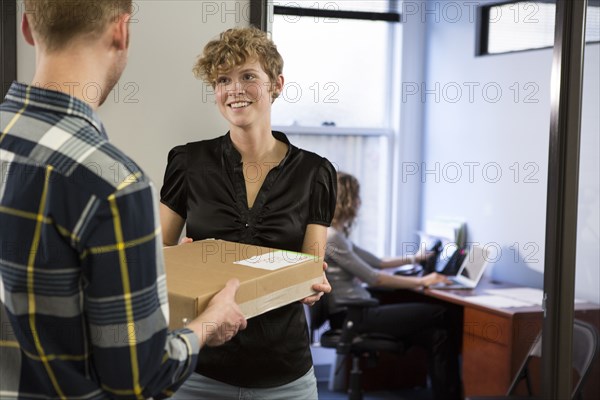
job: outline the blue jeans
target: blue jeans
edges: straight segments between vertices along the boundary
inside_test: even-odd
[[[174,395],[171,399],[180,400],[268,400],[318,400],[318,396],[316,380],[313,366],[303,377],[284,385],[270,388],[246,388],[234,386],[194,373],[189,377]]]

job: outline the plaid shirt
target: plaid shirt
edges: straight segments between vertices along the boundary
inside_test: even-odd
[[[108,142],[106,134],[98,117],[87,104],[66,94],[13,83],[0,110],[0,398],[88,399],[111,398],[160,398],[171,395],[196,366],[199,339],[189,329],[168,333],[168,308],[157,200],[154,186],[132,160]]]

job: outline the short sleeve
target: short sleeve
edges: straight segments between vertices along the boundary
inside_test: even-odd
[[[164,177],[163,185],[160,192],[161,202],[186,220],[187,216],[187,181],[186,177],[187,171],[187,156],[186,145],[174,147],[168,154],[168,161]]]
[[[336,204],[337,182],[337,174],[332,164],[327,159],[322,158],[318,169],[314,177],[310,194],[309,215],[308,224],[317,224],[329,227],[334,215]]]

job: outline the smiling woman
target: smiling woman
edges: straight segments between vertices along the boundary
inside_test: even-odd
[[[194,240],[214,238],[323,256],[326,243],[326,229],[332,221],[336,199],[336,171],[328,160],[291,144],[285,134],[271,130],[271,107],[283,87],[283,61],[276,47],[266,34],[255,28],[229,29],[206,45],[193,72],[214,88],[217,108],[229,125],[229,132],[223,136],[176,147],[170,152],[161,195],[161,223],[165,245],[176,245],[185,224],[187,236]],[[246,389],[261,398],[290,398],[311,400],[318,397],[309,346],[308,333],[303,306],[298,302],[250,319],[247,328],[231,340],[231,345],[204,349],[195,373],[176,394],[175,398],[236,398]],[[310,306],[331,289],[324,275],[323,283],[312,286],[316,294],[301,301]]]
[[[223,72],[217,75],[215,91],[217,104],[220,112],[229,123],[238,126],[248,126],[253,123],[259,123],[265,126],[270,126],[271,112],[271,104],[280,92],[283,86],[283,77],[280,73],[274,80],[270,81],[268,74],[264,72],[261,64],[257,61],[246,61],[244,64]],[[248,160],[256,163],[259,160]]]

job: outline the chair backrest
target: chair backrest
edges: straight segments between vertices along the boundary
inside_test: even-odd
[[[583,321],[575,319],[573,329],[572,367],[577,371],[579,378],[574,386],[572,394],[572,399],[577,398],[580,394],[584,383],[593,361],[597,355],[600,349],[599,345],[598,332],[592,325]],[[513,395],[517,385],[525,378],[530,396],[532,394],[528,374],[528,364],[532,357],[542,358],[542,334],[540,332],[531,347],[527,355],[509,388],[507,395]]]
[[[573,394],[573,399],[577,396],[581,390],[586,377],[594,360],[597,355],[599,350],[598,337],[598,333],[594,326],[579,320],[574,320],[573,342],[572,363],[579,376],[579,380],[574,387]]]
[[[531,384],[529,378],[529,369],[528,371],[529,361],[534,357],[541,357],[542,347],[542,333],[540,332],[534,341],[521,365],[510,386],[507,392],[507,396],[513,395],[519,383],[523,380],[527,381],[526,382],[528,393],[531,397],[532,391]]]

